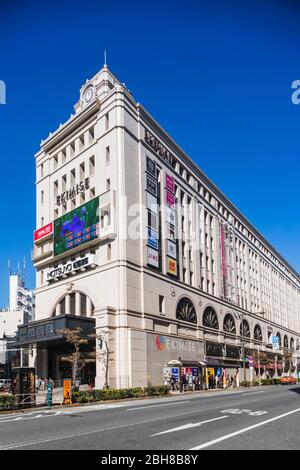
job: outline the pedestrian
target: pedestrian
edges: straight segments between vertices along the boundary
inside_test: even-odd
[[[48,381],[48,385],[50,385],[53,390],[54,387],[54,382],[52,378],[49,378]]]
[[[47,390],[48,386],[48,379],[46,376],[44,379],[44,390]]]
[[[172,375],[170,380],[171,388],[172,391],[175,391],[175,379],[173,375]]]
[[[41,385],[41,381],[40,377],[37,376],[36,379],[36,391],[38,392],[40,389]]]

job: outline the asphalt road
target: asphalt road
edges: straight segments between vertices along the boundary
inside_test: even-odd
[[[159,399],[137,400],[111,404],[98,404],[66,409],[62,408],[49,410],[0,415],[0,450],[10,449],[43,450],[61,449],[104,450],[148,450],[255,449],[300,449],[300,386],[279,386],[257,387],[250,390],[198,393],[168,397]]]

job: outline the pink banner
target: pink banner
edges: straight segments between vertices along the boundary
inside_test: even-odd
[[[174,182],[174,178],[170,176],[167,173],[166,175],[166,188],[172,192],[173,194],[174,192],[175,187]]]
[[[175,203],[175,199],[174,195],[167,190],[166,191],[166,201],[169,207],[174,208]]]

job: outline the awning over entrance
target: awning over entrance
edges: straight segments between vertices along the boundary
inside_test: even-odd
[[[46,319],[31,322],[27,325],[22,325],[18,327],[17,342],[13,344],[20,346],[25,345],[29,345],[34,343],[42,347],[43,344],[49,344],[55,341],[63,339],[63,335],[59,331],[65,328],[74,329],[78,327],[82,329],[82,338],[92,339],[88,336],[95,332],[95,319],[90,317],[86,318],[68,314]]]

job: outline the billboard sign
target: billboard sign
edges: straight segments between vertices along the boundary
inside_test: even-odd
[[[175,259],[177,258],[176,247],[176,243],[173,242],[169,240],[167,242],[167,255]]]
[[[153,212],[153,213],[158,214],[159,207],[157,202],[157,198],[153,196],[153,195],[148,192],[146,192],[147,202],[147,208]]]
[[[54,221],[54,256],[62,254],[70,250],[85,244],[98,237],[99,223],[99,199],[98,197],[65,214]]]
[[[158,232],[149,227],[148,228],[148,246],[149,246],[157,250],[158,250]]]
[[[166,191],[166,201],[167,205],[173,209],[174,209],[175,205],[175,198],[173,194],[167,190]]]
[[[165,185],[168,190],[173,193],[175,192],[175,188],[174,179],[173,177],[167,174],[166,175],[166,183]]]
[[[273,349],[279,349],[279,340],[278,336],[272,336],[272,345]]]
[[[146,190],[148,191],[156,197],[157,197],[157,183],[155,179],[150,175],[146,173]]]
[[[147,172],[151,174],[155,177],[156,175],[156,165],[154,161],[147,156],[146,161],[146,168]]]
[[[175,226],[175,211],[169,207],[167,205],[166,208],[166,221],[174,226]]]
[[[168,274],[170,274],[174,276],[177,276],[177,261],[173,259],[169,258],[167,258],[167,270]]]
[[[53,233],[53,226],[52,222],[34,232],[34,241],[37,241],[50,234]]]
[[[151,248],[147,248],[147,264],[154,267],[159,268],[159,256],[157,251]]]

